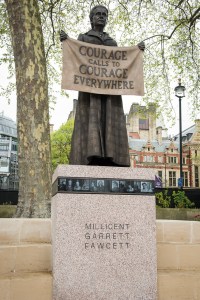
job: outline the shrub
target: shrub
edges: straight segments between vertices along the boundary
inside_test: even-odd
[[[16,210],[16,206],[14,205],[0,205],[0,218],[12,218]]]
[[[156,202],[158,207],[167,208],[169,208],[171,203],[171,198],[168,194],[168,190],[165,190],[161,192],[155,194],[156,198]]]
[[[195,206],[195,204],[189,200],[190,199],[186,196],[184,191],[173,191],[172,195],[174,202],[176,208],[191,208]]]

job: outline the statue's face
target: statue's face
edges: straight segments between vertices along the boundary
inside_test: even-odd
[[[105,27],[107,20],[108,17],[106,9],[102,7],[99,7],[95,9],[92,21],[93,25],[93,27],[96,26],[100,26]]]

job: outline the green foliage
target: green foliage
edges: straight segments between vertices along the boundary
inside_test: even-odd
[[[16,206],[14,205],[0,205],[0,218],[12,218],[16,210]]]
[[[172,125],[172,120],[176,117],[176,113],[173,109],[172,101],[174,100],[174,87],[177,83],[177,78],[182,77],[182,83],[186,85],[187,91],[187,98],[190,98],[193,105],[193,114],[197,113],[200,108],[199,94],[200,96],[199,82],[200,72],[199,68],[200,64],[199,47],[200,28],[198,14],[199,4],[197,0],[191,1],[150,1],[120,0],[112,1],[108,0],[94,1],[89,0],[81,1],[76,0],[70,1],[42,1],[41,4],[44,37],[50,66],[55,66],[55,61],[60,67],[61,61],[61,49],[58,32],[62,29],[67,32],[70,37],[77,38],[78,33],[90,30],[89,12],[92,6],[102,4],[108,7],[109,13],[108,23],[106,27],[106,31],[117,40],[119,46],[126,46],[135,45],[145,39],[146,47],[144,55],[145,96],[142,100],[147,104],[153,101],[158,105],[157,113],[165,111],[170,125]],[[59,78],[58,74],[50,79]],[[56,74],[53,70],[52,74]],[[174,85],[170,84],[174,81]]]
[[[146,42],[146,49],[144,55],[145,96],[143,99],[146,104],[153,101],[158,105],[158,113],[162,111],[167,115],[170,125],[176,114],[172,107],[172,100],[174,100],[174,88],[177,83],[177,78],[182,77],[182,83],[186,86],[188,102],[190,101],[191,113],[195,119],[200,110],[200,50],[199,46],[200,42],[200,8],[198,0],[188,1],[165,1],[161,0],[155,1],[145,0],[141,1],[129,0],[119,0],[113,1],[107,0],[95,1],[87,0],[83,1],[75,0],[46,0],[38,2],[40,9],[45,46],[48,65],[48,70],[49,86],[60,82],[60,70],[62,61],[61,56],[61,44],[59,40],[59,32],[62,28],[70,37],[77,39],[78,33],[88,31],[90,27],[89,14],[91,7],[98,4],[102,4],[108,7],[109,11],[109,18],[106,30],[111,36],[117,40],[119,46],[127,46],[134,45],[143,40]],[[0,29],[1,47],[4,47],[4,53],[7,53],[6,59],[12,60],[12,51],[8,51],[10,44],[9,32],[5,15],[5,10],[4,1],[0,0]],[[49,94],[53,97],[58,98],[55,87],[53,91],[49,90]]]
[[[186,196],[184,191],[173,191],[172,196],[174,203],[176,208],[191,208],[195,206],[195,204],[189,200],[190,199]]]
[[[1,80],[0,84],[0,97],[3,97],[7,99],[8,103],[10,102],[11,95],[14,90],[15,92],[15,79],[13,78],[14,72],[14,60],[11,42],[10,30],[9,27],[7,15],[5,3],[3,0],[0,0],[0,66],[6,67],[3,70],[7,69],[6,75],[4,72],[4,79],[5,79],[6,76],[8,80],[6,85],[3,79],[3,85]]]
[[[194,208],[195,204],[189,200],[189,198],[185,195],[185,191],[181,191],[181,190],[172,192],[172,195],[169,195],[168,189],[163,191],[155,194],[156,199],[156,203],[158,207],[166,208],[173,207],[172,204],[173,202],[175,208]]]
[[[165,191],[161,192],[155,194],[156,198],[156,202],[158,207],[167,208],[171,207],[170,206],[171,201],[171,197],[168,194],[168,190],[163,190]]]
[[[52,164],[53,170],[60,164],[68,164],[69,162],[69,158],[71,146],[71,140],[73,129],[74,124],[74,120],[70,119],[57,130],[52,133],[51,136],[51,146]]]

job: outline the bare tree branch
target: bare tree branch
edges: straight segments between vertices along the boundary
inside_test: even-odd
[[[54,20],[53,16],[54,8],[55,8],[58,3],[59,5],[60,0],[54,0],[56,1],[50,0],[50,4],[48,9],[50,17],[50,20],[52,28],[52,42],[49,46],[46,52],[46,57],[47,59],[50,50],[54,45],[55,47],[55,33]]]
[[[131,22],[130,21],[129,12],[126,6],[119,0],[118,1],[118,2],[124,9],[127,13],[128,18],[129,22],[129,26]]]
[[[181,4],[186,0],[180,0],[178,4],[176,6],[175,4],[175,9],[178,8],[180,8]]]
[[[185,21],[181,22],[173,29],[173,30],[170,35],[159,34],[155,35],[154,35],[143,40],[143,42],[152,38],[157,37],[162,37],[167,39],[171,39],[173,35],[177,29],[179,27],[185,23]]]
[[[200,6],[194,13],[191,17],[190,20],[190,27],[192,27],[196,20],[200,18]]]

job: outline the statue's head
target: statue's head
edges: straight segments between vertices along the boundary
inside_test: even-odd
[[[91,26],[92,28],[94,27],[94,23],[97,22],[101,22],[99,21],[98,20],[98,15],[102,20],[102,24],[99,25],[103,25],[101,26],[105,27],[107,21],[108,15],[108,10],[105,6],[101,5],[96,5],[98,6],[93,7],[90,12],[90,16],[89,14]]]

